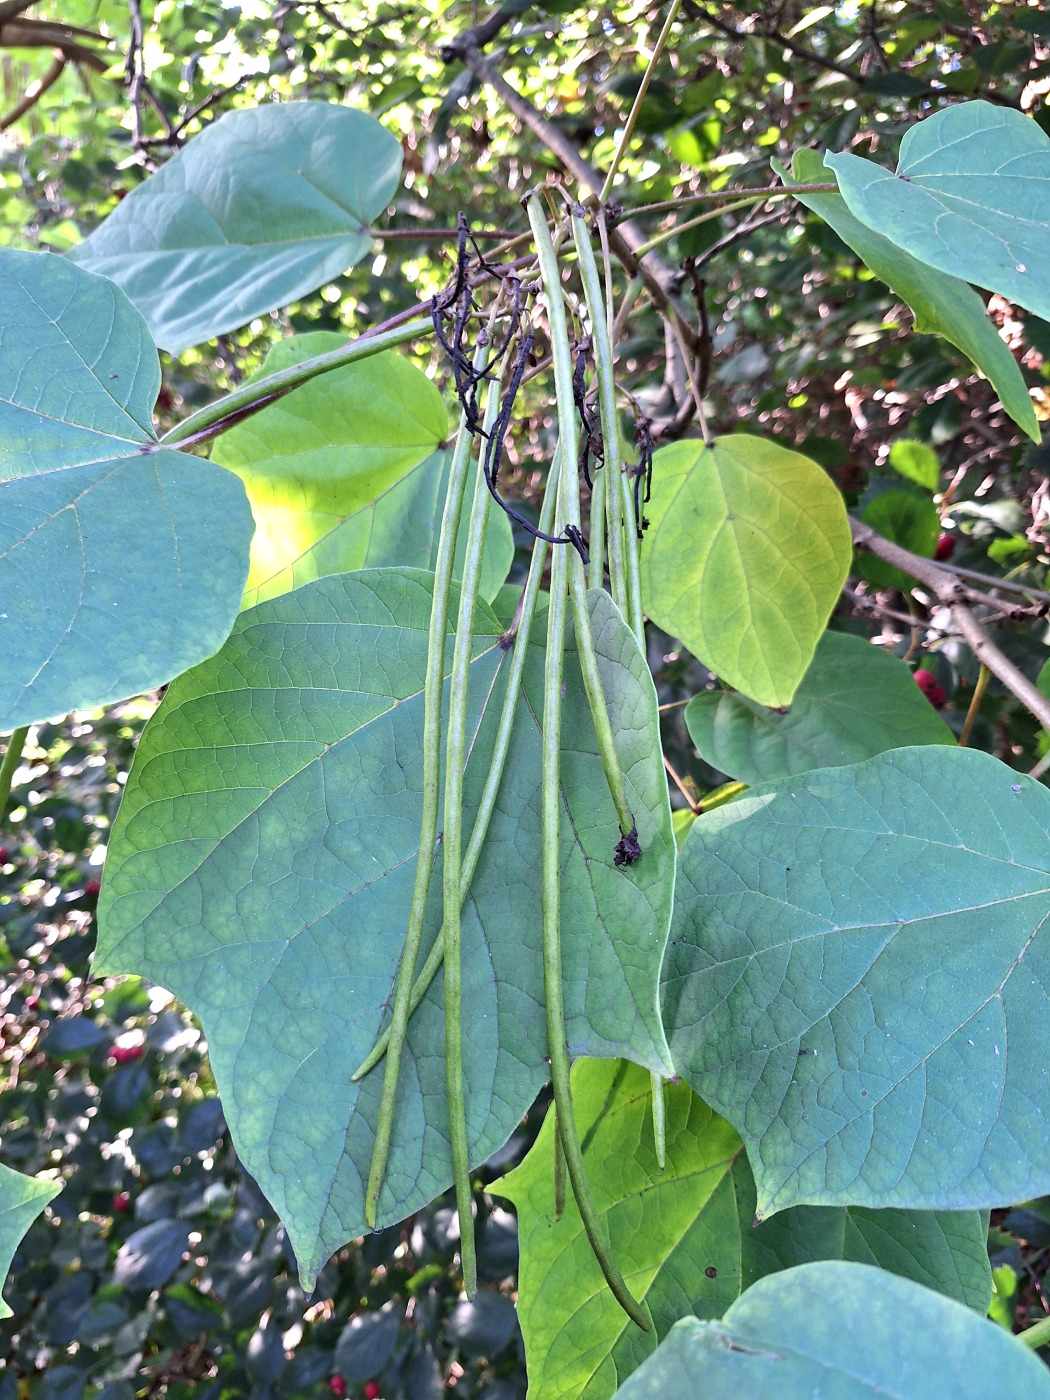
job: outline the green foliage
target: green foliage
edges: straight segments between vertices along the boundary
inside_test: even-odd
[[[886,538],[916,554],[928,558],[933,556],[940,527],[939,513],[930,498],[910,489],[886,489],[873,496],[861,513],[861,518]],[[860,550],[855,561],[855,572],[877,587],[907,589],[910,581],[900,568]]]
[[[742,1132],[755,1173],[760,1217],[799,1203],[890,1205],[918,1209],[963,1209],[1040,1195],[1050,1184],[1038,1144],[1050,1105],[1042,1065],[1023,1051],[1046,1016],[1043,929],[1046,918],[1046,792],[984,753],[931,746],[894,751],[853,767],[826,769],[756,791],[694,825],[682,851],[674,923],[665,970],[665,1012],[675,1064],[688,1083]]]
[[[6,330],[0,353],[0,438],[4,446],[0,540],[0,632],[5,660],[0,688],[0,729],[10,729],[66,710],[95,706],[162,683],[215,650],[229,631],[244,584],[252,522],[241,485],[227,471],[158,445],[150,414],[160,383],[159,365],[144,321],[125,296],[109,281],[49,257],[4,250],[0,262]]]
[[[905,133],[895,175],[851,153],[828,155],[824,161],[836,174],[844,200],[860,222],[886,236],[923,263],[1003,295],[1044,318],[1050,317],[1048,242],[1050,231],[1050,197],[1045,189],[1050,170],[1050,138],[1023,113],[978,100],[939,112]]]
[[[650,525],[643,544],[642,596],[648,614],[664,629],[677,636],[723,680],[764,705],[789,705],[809,664],[845,577],[850,555],[849,532],[841,497],[823,471],[811,460],[761,439],[744,435],[716,440],[711,446],[688,442],[661,449],[655,460],[652,496],[647,512]]]
[[[1050,1377],[1031,1354],[1011,1344],[1001,1331],[964,1308],[894,1276],[857,1263],[825,1262],[804,1265],[764,1279],[728,1310],[720,1325],[687,1319],[677,1323],[666,1344],[617,1391],[617,1400],[641,1400],[672,1393],[686,1400],[735,1400],[740,1394],[834,1395],[845,1400],[862,1400],[891,1392],[905,1400],[933,1400],[947,1393],[969,1400],[1001,1394],[1050,1395]]]
[[[6,1276],[14,1252],[28,1229],[44,1208],[61,1190],[61,1184],[26,1177],[0,1164],[0,1275]],[[13,1311],[0,1296],[0,1319],[10,1317]]]
[[[117,282],[144,314],[157,344],[175,354],[203,340],[231,330],[324,284],[361,260],[371,244],[370,221],[384,209],[398,184],[402,155],[395,139],[366,114],[324,103],[299,103],[231,113],[212,125],[150,179],[129,194],[99,229],[69,254],[74,261]]]
[[[405,475],[436,451],[449,432],[447,410],[434,384],[409,362],[388,351],[314,379],[224,434],[215,457],[244,480],[256,524],[245,602],[249,606],[324,575],[360,567],[367,552],[370,566],[414,562],[370,547],[375,503],[395,492]],[[257,377],[262,378],[338,347],[344,339],[328,331],[281,340],[271,349]],[[430,538],[421,540],[428,553],[421,563],[429,563]]]
[[[930,259],[923,259],[881,221],[863,220],[836,194],[799,194],[798,200],[818,214],[863,260],[871,270],[904,299],[914,314],[916,332],[941,335],[965,354],[988,378],[1014,422],[1037,444],[1041,433],[1026,386],[1015,360],[989,320],[980,298],[966,282],[974,280],[972,273],[957,266],[958,276],[951,276],[928,265]],[[790,172],[794,182],[818,182],[827,178],[827,167],[816,152],[803,150],[795,153]],[[787,184],[786,171],[774,164]],[[833,158],[827,163],[838,170]]]
[[[829,632],[820,639],[815,656],[787,713],[764,708],[745,696],[733,693],[703,692],[692,699],[684,712],[689,733],[702,758],[732,778],[751,784],[777,780],[819,768],[851,764],[892,749],[925,744],[953,744],[951,732],[916,686],[909,670],[899,660],[858,637]]]
[[[418,846],[421,722],[431,576],[392,569],[334,576],[243,613],[223,651],[174,683],[144,736],[111,843],[98,952],[99,970],[141,973],[170,988],[201,1018],[238,1153],[282,1215],[307,1281],[336,1249],[365,1230],[361,1169],[370,1159],[382,1075],[349,1082],[381,1028],[400,952]],[[620,870],[611,863],[618,833],[579,682],[573,677],[564,737],[563,794],[572,823],[563,830],[563,904],[578,937],[565,949],[566,1016],[573,1052],[629,1056],[655,1070],[671,1069],[656,1001],[662,948],[669,924],[674,851],[665,786],[654,758],[655,697],[640,654],[610,603],[602,603],[593,626],[611,714],[652,715],[645,727],[616,724],[622,763],[646,860]],[[468,1128],[473,1160],[479,1163],[505,1142],[547,1078],[538,920],[539,843],[537,710],[542,689],[542,648],[534,648],[503,790],[464,918],[464,977],[471,1013],[467,1027]],[[412,1022],[393,1152],[379,1211],[383,1223],[396,1222],[446,1188],[451,1178],[445,1122],[427,1108],[444,1097],[442,1002],[439,980]],[[476,804],[500,701],[501,627],[479,609],[472,675],[467,807]]]
[[[629,1325],[603,1284],[572,1202],[557,1220],[553,1194],[553,1135],[549,1119],[524,1162],[490,1189],[511,1199],[517,1208],[522,1252],[519,1307],[532,1388],[552,1400],[607,1397],[654,1349],[682,1314],[683,1300],[695,1316],[714,1321],[758,1278],[814,1259],[847,1259],[874,1264],[942,1291],[983,1312],[991,1294],[984,1223],[978,1212],[927,1212],[799,1207],[755,1228],[753,1180],[737,1134],[683,1083],[667,1087],[666,1161],[660,1165],[654,1147],[650,1077],[629,1064],[583,1060],[574,1069],[573,1090],[595,1193],[628,1282],[648,1303],[655,1331],[648,1335]]]
[[[924,1397],[949,1374],[1045,1390],[1045,1371],[978,1315],[990,1306],[985,1209],[1050,1189],[1042,1141],[1050,1111],[1041,1063],[1047,870],[1042,628],[1049,567],[1038,445],[1023,456],[1006,414],[1035,442],[1048,379],[1041,322],[1022,324],[1001,297],[1046,313],[1042,33],[993,6],[976,41],[962,9],[915,15],[798,4],[668,25],[676,62],[637,63],[633,35],[572,4],[479,17],[465,5],[238,7],[164,4],[130,35],[127,101],[102,73],[125,14],[110,4],[17,16],[57,64],[4,72],[28,129],[0,154],[0,202],[29,247],[71,248],[79,227],[100,226],[69,258],[1,254],[0,428],[7,452],[0,562],[8,683],[0,725],[171,683],[127,768],[135,719],[105,743],[103,798],[71,808],[62,784],[90,762],[38,724],[11,737],[0,778],[14,836],[0,850],[4,1017],[28,1023],[27,1050],[13,1049],[5,1158],[23,1174],[62,1175],[66,1195],[15,1252],[13,1376],[46,1396],[150,1392],[308,1396],[377,1378],[389,1400],[522,1393],[508,1217],[482,1191],[499,1168],[521,1222],[520,1311],[535,1394],[714,1393],[902,1390]],[[995,1217],[996,1318],[1020,1327],[1039,1310],[1032,1253],[1050,1244],[1040,1200]],[[86,973],[97,880],[75,889],[83,852],[108,850],[94,990]],[[898,655],[942,681],[960,749]],[[559,160],[570,183],[528,198],[530,254],[513,199]],[[478,471],[489,529],[459,520],[462,481]],[[464,579],[455,681],[444,581]],[[434,44],[433,19],[479,25],[462,48]],[[387,1024],[398,1005],[386,1066],[353,1076]],[[853,558],[846,501],[879,531]],[[584,200],[614,165],[606,227]],[[157,979],[201,1018],[201,1034],[141,978]],[[557,1106],[522,1166],[550,1077]],[[159,362],[136,303],[177,360]],[[904,133],[897,176],[874,163]],[[792,196],[765,180],[792,156]],[[51,856],[48,822],[81,856]],[[234,1147],[280,1216],[236,1172]],[[688,807],[671,815],[664,763]],[[448,441],[452,386],[465,436]],[[988,316],[970,281],[1001,293]],[[953,92],[990,97],[933,112]]]

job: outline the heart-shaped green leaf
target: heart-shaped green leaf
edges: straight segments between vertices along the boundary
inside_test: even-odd
[[[813,660],[787,712],[769,710],[736,693],[705,692],[692,698],[684,714],[690,737],[703,758],[716,769],[750,785],[791,776],[818,768],[855,763],[890,749],[927,744],[955,744],[954,735],[916,686],[911,670],[896,657],[858,637],[828,632],[822,637]]]
[[[825,769],[756,790],[696,821],[680,855],[674,924],[664,974],[664,1015],[677,1069],[700,1095],[739,1128],[755,1172],[760,1216],[800,1203],[959,1209],[1007,1204],[1050,1191],[1050,1170],[1042,1147],[1050,1104],[1050,1079],[1037,1046],[1048,1018],[1050,885],[1050,792],[983,753],[933,745],[886,753],[856,766]]]
[[[644,608],[659,626],[679,639],[728,684],[767,706],[789,705],[808,666],[846,576],[851,555],[850,532],[842,497],[824,471],[808,458],[756,437],[738,435],[717,439],[710,447],[693,440],[674,444],[655,453],[651,499],[646,510],[650,525],[642,544],[642,587]]]
[[[583,1060],[573,1069],[573,1097],[592,1191],[609,1236],[614,1257],[635,1295],[646,1299],[655,1329],[648,1335],[630,1323],[604,1284],[571,1196],[559,1221],[554,1210],[553,1121],[549,1116],[525,1162],[489,1189],[510,1198],[518,1212],[520,1260],[518,1310],[526,1347],[530,1387],[545,1400],[604,1400],[654,1349],[687,1307],[701,1318],[716,1319],[757,1277],[814,1259],[833,1258],[875,1263],[940,1290],[984,1312],[991,1296],[986,1223],[979,1211],[947,1213],[799,1207],[753,1229],[754,1184],[736,1132],[683,1084],[666,1085],[666,1162],[661,1168],[654,1153],[651,1076],[624,1062]]]
[[[4,333],[0,345],[0,631],[0,732],[76,708],[95,707],[160,684],[215,651],[229,632],[243,588],[253,525],[243,487],[235,477],[212,464],[158,445],[150,415],[160,383],[159,361],[142,317],[114,284],[54,256],[3,250],[0,254],[0,295],[4,308]]]
[[[977,100],[941,110],[910,129],[903,138],[896,174],[852,153],[827,154],[823,162],[834,171],[843,197],[854,217],[921,261],[945,273],[999,293],[1045,319],[1050,319],[1050,139],[1036,121],[1015,109]]]
[[[915,439],[899,438],[892,444],[889,455],[889,465],[900,474],[931,493],[936,490],[939,483],[941,467],[936,452],[929,444]]]
[[[44,1181],[28,1177],[0,1164],[0,1284],[6,1279],[14,1253],[29,1228],[45,1207],[61,1190],[61,1183]],[[0,1296],[0,1320],[12,1316],[12,1311]]]
[[[913,490],[902,488],[881,491],[866,504],[861,513],[862,520],[886,538],[925,558],[933,558],[940,527],[939,512],[931,499]],[[897,588],[908,592],[914,581],[901,570],[868,551],[857,550],[852,571],[878,588]]]
[[[877,1400],[890,1396],[898,1400],[982,1400],[1003,1396],[1050,1397],[1050,1374],[1034,1354],[999,1327],[966,1308],[912,1282],[862,1264],[846,1262],[810,1263],[761,1280],[730,1307],[720,1324],[687,1318],[678,1323],[656,1353],[616,1392],[616,1400],[649,1400],[663,1396],[684,1400],[739,1400],[743,1396],[796,1400]]]
[[[227,113],[190,141],[182,151],[124,199],[98,229],[69,254],[74,261],[117,282],[146,317],[157,344],[174,354],[302,297],[355,265],[371,247],[370,221],[383,211],[397,187],[401,166],[401,144],[368,114],[335,104],[299,101]]]
[[[404,937],[419,839],[422,713],[432,575],[393,568],[327,577],[243,613],[222,652],[176,681],[143,736],[108,849],[96,970],[139,972],[170,988],[201,1017],[236,1149],[289,1228],[307,1286],[330,1253],[365,1230],[363,1184],[371,1159],[382,1074],[349,1082],[383,1025]],[[619,834],[576,664],[569,658],[563,736],[563,944],[567,1025],[572,1051],[629,1057],[655,1069],[669,1064],[659,1013],[659,966],[670,920],[675,854],[659,750],[655,691],[638,644],[606,594],[591,595],[592,631],[644,856],[628,868],[613,864]],[[507,770],[463,920],[464,1046],[468,1133],[473,1161],[481,1161],[506,1140],[548,1075],[540,922],[540,745],[543,651],[531,649]],[[400,1219],[444,1190],[451,1179],[445,1099],[441,976],[411,1021],[390,1163],[378,1213],[383,1223]],[[468,830],[491,753],[504,673],[499,623],[479,604],[470,704],[471,757],[465,774]],[[427,933],[436,936],[441,906],[438,860]]]
[[[449,433],[445,404],[433,383],[410,362],[390,350],[318,377],[231,429],[215,444],[214,457],[244,480],[256,522],[251,568],[243,606],[250,606],[322,576],[361,568],[400,565],[430,568],[436,548],[450,452],[439,447]],[[342,336],[318,331],[286,339],[273,346],[257,378],[265,377],[345,343]],[[495,511],[488,532],[482,595],[490,599],[504,582],[514,551],[508,517]],[[466,522],[460,536],[460,554],[465,546]]]
[[[982,300],[967,282],[974,280],[967,270],[958,268],[959,276],[950,276],[917,259],[883,232],[854,216],[846,202],[836,194],[797,194],[797,199],[827,222],[877,276],[908,304],[914,314],[916,332],[940,335],[964,353],[989,380],[1010,417],[1037,443],[1041,436],[1032,401],[1016,361],[988,317]],[[821,156],[812,150],[796,151],[791,168],[792,181],[813,182],[827,181],[827,169]],[[783,178],[786,173],[778,162],[772,164]],[[856,157],[847,157],[862,166],[872,166]]]

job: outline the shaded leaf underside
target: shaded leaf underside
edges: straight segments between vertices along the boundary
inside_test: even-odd
[[[1046,925],[1050,910],[1050,793],[983,753],[932,746],[894,751],[853,767],[825,769],[758,790],[694,823],[680,858],[674,923],[665,970],[665,1018],[676,1066],[689,1084],[742,1132],[756,1178],[761,1216],[801,1203],[959,1209],[1012,1203],[1050,1190],[1043,1143],[1050,1106],[1050,1069],[1024,1047],[1037,1043],[1047,1019],[1050,957]]]
[[[214,651],[228,634],[242,593],[253,523],[241,483],[210,463],[157,445],[150,416],[160,382],[159,362],[143,319],[115,285],[52,256],[3,250],[0,254],[0,283],[6,323],[0,334],[0,626],[0,731],[79,708],[95,707],[155,687]]]
[[[354,1086],[348,1080],[383,1025],[403,938],[418,846],[422,699],[432,576],[412,570],[375,570],[324,579],[244,613],[222,653],[176,681],[144,735],[111,843],[100,913],[99,965],[107,971],[138,972],[169,988],[201,1017],[237,1151],[283,1217],[307,1281],[336,1248],[365,1230],[362,1192],[371,1157],[381,1072]],[[592,596],[592,624],[644,857],[623,871],[611,859],[619,834],[576,671],[570,669],[563,740],[563,929],[568,1032],[573,1051],[632,1057],[653,1068],[669,1066],[658,1010],[658,971],[670,916],[674,853],[666,791],[657,756],[655,693],[640,652],[609,600]],[[539,917],[539,702],[542,691],[542,650],[533,647],[502,792],[464,914],[464,1035],[468,1133],[473,1161],[481,1161],[505,1141],[547,1076]],[[443,1058],[442,984],[440,974],[411,1023],[389,1171],[380,1203],[380,1223],[399,1220],[447,1188],[450,1178]],[[466,776],[468,821],[482,783],[500,701],[499,626],[480,610],[470,701],[473,750]],[[440,912],[439,867],[428,912],[429,938],[436,935]]]

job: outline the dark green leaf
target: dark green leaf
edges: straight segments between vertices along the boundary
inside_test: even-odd
[[[695,696],[684,713],[691,739],[706,762],[729,777],[754,785],[824,767],[855,763],[889,749],[926,744],[954,744],[954,736],[917,687],[910,669],[895,656],[858,637],[828,632],[822,637],[813,660],[787,712],[767,709],[739,694],[708,692]]]
[[[471,1355],[493,1358],[506,1346],[513,1336],[517,1326],[517,1316],[514,1305],[507,1296],[491,1290],[484,1290],[477,1293],[473,1300],[462,1300],[452,1312],[448,1324],[448,1336],[450,1341]]]
[[[361,259],[371,246],[370,222],[383,211],[397,187],[401,166],[401,144],[368,114],[341,105],[318,102],[287,102],[227,113],[192,140],[156,174],[130,192],[106,221],[69,256],[76,262],[117,282],[145,315],[157,344],[174,354],[297,299],[343,273]]]
[[[940,516],[932,500],[911,490],[891,489],[874,496],[860,513],[863,521],[889,540],[923,557],[932,558],[940,528]],[[899,569],[867,551],[857,550],[853,570],[877,588],[897,588],[908,591],[913,581]]]
[[[858,1263],[823,1262],[804,1265],[759,1281],[731,1306],[720,1324],[690,1318],[680,1321],[656,1353],[616,1393],[616,1400],[650,1400],[673,1396],[678,1400],[740,1400],[740,1396],[801,1400],[827,1396],[839,1400],[871,1400],[889,1395],[901,1400],[987,1400],[991,1397],[1024,1396],[1039,1400],[1050,1395],[1050,1373],[1030,1351],[992,1323],[919,1285]]]
[[[347,1380],[353,1382],[363,1382],[380,1374],[392,1356],[404,1318],[404,1304],[393,1298],[380,1311],[360,1313],[353,1317],[341,1333],[336,1346],[334,1360],[335,1370]]]
[[[1040,1144],[1050,1105],[1050,1077],[1041,1057],[1026,1052],[1048,1017],[1046,924],[1050,911],[1050,792],[981,752],[929,746],[886,753],[857,766],[822,770],[757,790],[696,821],[681,853],[672,937],[664,972],[664,1012],[676,1065],[692,1087],[742,1131],[756,1179],[761,1217],[801,1202],[952,1210],[1005,1204],[1050,1192],[1050,1174]]]
[[[824,162],[835,171],[843,198],[857,219],[926,264],[997,293],[1045,318],[1050,316],[1050,139],[1034,120],[1013,108],[975,100],[939,111],[905,133],[896,174],[850,153],[828,154]]]
[[[362,1189],[371,1158],[381,1075],[373,1072],[359,1087],[348,1079],[383,1025],[404,933],[419,834],[420,738],[431,576],[412,570],[375,570],[323,579],[244,613],[221,653],[174,683],[142,740],[109,848],[96,971],[139,970],[174,991],[200,1015],[237,1152],[282,1214],[308,1281],[333,1251],[365,1230]],[[570,656],[563,731],[563,902],[566,1014],[572,1051],[636,1058],[653,1069],[669,1065],[658,1008],[658,970],[670,917],[674,856],[666,784],[658,759],[656,695],[640,649],[606,594],[591,594],[592,632],[644,857],[622,870],[612,862],[619,835],[580,681]],[[506,1140],[548,1075],[540,945],[539,734],[543,652],[533,646],[503,788],[464,916],[465,1066],[472,1161],[482,1161]],[[442,983],[439,977],[411,1023],[390,1167],[379,1210],[382,1223],[399,1220],[444,1190],[450,1180],[444,1087]],[[477,732],[466,774],[468,823],[487,765],[500,699],[501,627],[482,605],[471,676],[470,734]],[[429,937],[437,933],[440,895],[432,906]]]
[[[229,632],[243,590],[252,522],[242,485],[232,475],[193,456],[159,448],[150,417],[161,379],[158,359],[142,317],[114,284],[50,255],[4,251],[0,251],[0,293],[6,322],[0,352],[0,627],[0,732],[76,708],[92,708],[156,686],[216,650]]]
[[[147,1291],[162,1287],[176,1271],[188,1246],[190,1228],[180,1221],[165,1219],[148,1224],[130,1235],[119,1251],[114,1268],[114,1281],[130,1290]]]

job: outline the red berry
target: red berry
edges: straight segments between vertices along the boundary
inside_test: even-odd
[[[931,704],[936,708],[940,708],[944,706],[947,697],[945,692],[932,673],[924,669],[919,669],[914,674],[914,680]]]
[[[101,888],[101,883],[99,879],[94,878],[87,881],[84,891],[85,896],[89,898],[97,898]]]
[[[328,1381],[328,1385],[331,1392],[335,1397],[345,1397],[348,1392],[347,1383],[341,1374],[333,1374]]]
[[[938,561],[946,561],[950,559],[954,552],[956,542],[954,536],[943,532],[938,536],[934,552],[934,558]]]
[[[374,1381],[369,1381],[364,1384],[363,1393],[366,1400],[380,1400],[381,1392],[379,1385]]]
[[[0,846],[0,864],[6,863],[10,858],[8,848]]]
[[[130,1209],[131,1201],[131,1197],[128,1192],[123,1191],[114,1195],[111,1202],[111,1208],[114,1214],[121,1214],[126,1212]]]
[[[116,1045],[111,1048],[111,1057],[117,1065],[136,1061],[143,1056],[144,1047],[141,1043],[133,1045]]]
[[[25,997],[25,1006],[27,1010],[33,1011],[39,1008],[39,996],[32,994]]]

